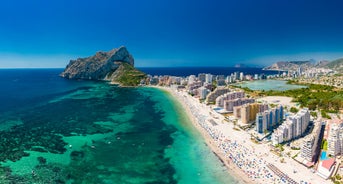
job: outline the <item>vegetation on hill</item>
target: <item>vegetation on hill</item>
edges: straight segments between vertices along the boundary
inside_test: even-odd
[[[114,82],[116,82],[123,86],[137,86],[140,84],[141,80],[146,78],[146,74],[136,69],[128,63],[122,62],[117,70],[116,69]]]
[[[294,101],[299,103],[301,107],[307,107],[311,110],[315,110],[318,109],[322,110],[326,112],[334,113],[343,108],[343,90],[338,89],[331,86],[322,85],[314,84],[307,84],[308,88],[303,88],[284,91],[259,91],[257,92],[259,96],[284,96],[293,97]]]

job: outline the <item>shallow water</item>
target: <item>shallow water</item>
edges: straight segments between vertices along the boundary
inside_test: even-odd
[[[234,183],[235,181],[227,172],[219,160],[209,149],[198,132],[192,126],[180,105],[168,94],[157,89],[149,88],[120,88],[103,83],[93,83],[78,81],[71,81],[75,86],[69,86],[68,81],[56,78],[55,82],[62,82],[69,88],[64,90],[59,88],[54,94],[54,89],[40,90],[40,95],[49,94],[42,98],[34,97],[30,104],[26,103],[16,108],[9,108],[0,112],[0,120],[1,154],[0,183],[141,183]],[[25,98],[30,99],[29,91]],[[30,86],[34,88],[35,84],[33,82]],[[45,82],[41,81],[40,85]]]
[[[284,91],[289,90],[302,88],[306,88],[306,86],[300,85],[287,84],[287,81],[279,80],[256,80],[258,81],[246,82],[245,82],[239,85],[242,87],[247,87],[252,90],[263,90],[267,91],[271,90],[278,91]]]

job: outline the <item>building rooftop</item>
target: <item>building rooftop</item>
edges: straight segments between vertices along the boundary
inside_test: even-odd
[[[322,161],[322,167],[323,167],[328,170],[330,170],[330,168],[334,165],[335,161],[335,158],[333,158],[326,160]]]

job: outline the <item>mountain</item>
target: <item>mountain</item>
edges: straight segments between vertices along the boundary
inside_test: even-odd
[[[289,71],[293,71],[297,70],[300,66],[304,68],[308,68],[313,66],[313,63],[310,61],[280,61],[275,63],[270,66],[263,68],[265,70],[272,70]]]
[[[71,60],[65,69],[59,76],[69,79],[97,80],[105,80],[110,81],[113,83],[117,83],[123,86],[137,86],[140,82],[146,75],[134,68],[134,59],[132,55],[128,52],[127,48],[123,46],[118,48],[113,49],[107,52],[98,52],[93,56],[88,57],[84,58],[79,58],[75,60]]]
[[[330,61],[324,60],[317,62],[314,66],[318,68],[320,68],[325,67],[328,63],[329,65]]]
[[[325,65],[325,67],[336,71],[342,73],[343,73],[343,58],[341,58],[330,62]]]

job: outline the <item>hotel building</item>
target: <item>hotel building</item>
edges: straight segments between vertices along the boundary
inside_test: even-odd
[[[301,151],[300,156],[307,160],[308,161],[312,162],[313,153],[313,149],[315,141],[315,137],[313,136],[308,137],[306,140],[305,139],[301,147]]]
[[[256,116],[256,130],[258,133],[262,133],[266,130],[271,131],[283,121],[283,106],[281,105],[278,106],[269,110],[266,110],[262,112],[257,113]],[[265,109],[265,105],[264,107],[263,105],[261,109]]]
[[[240,119],[243,124],[248,124],[255,121],[256,119],[256,115],[268,109],[268,104],[250,103],[249,104],[245,104],[241,106],[234,106],[233,109],[233,113],[235,118]]]
[[[206,97],[209,93],[211,91],[206,88],[202,86],[203,87],[201,87],[198,89],[199,99],[201,99],[201,100],[206,98]]]
[[[213,75],[211,74],[206,74],[205,77],[205,82],[208,83],[212,83],[213,79]]]
[[[241,106],[245,104],[253,103],[256,101],[253,99],[249,98],[245,98],[245,93],[242,91],[233,91],[235,92],[230,92],[222,95],[216,98],[216,106],[224,108],[225,110],[229,112],[233,112],[234,111],[234,107]]]
[[[343,151],[343,123],[339,124],[331,124],[330,131],[328,137],[328,154],[333,156],[342,155]]]
[[[297,138],[303,135],[303,134],[306,130],[309,124],[310,120],[310,114],[308,109],[306,108],[305,108],[301,110],[295,115],[288,117],[286,121],[277,129],[274,132],[271,139],[274,145]]]
[[[307,164],[305,165],[310,166],[317,162],[319,157],[321,144],[322,144],[322,141],[325,129],[325,123],[321,122],[317,122],[317,127],[316,125],[313,131],[315,133],[306,138],[301,147],[301,151],[300,156],[306,160],[306,161],[311,164]]]
[[[208,104],[209,103],[216,102],[216,99],[220,96],[224,94],[229,92],[230,91],[229,89],[224,87],[223,88],[219,88],[219,87],[217,88],[207,96],[206,100]]]

